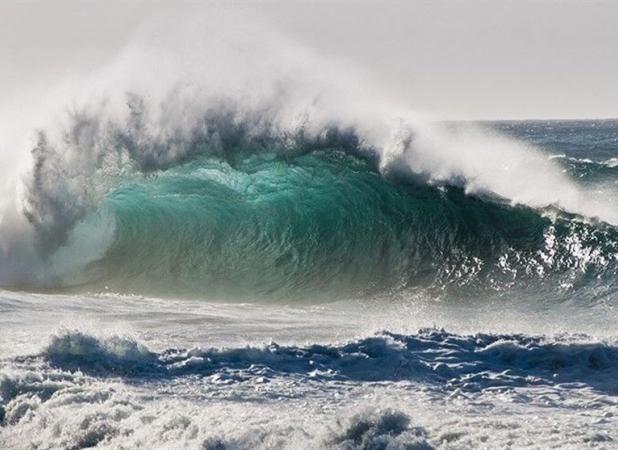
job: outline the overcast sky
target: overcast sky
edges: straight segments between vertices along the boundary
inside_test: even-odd
[[[364,76],[398,96],[412,107],[453,119],[552,118],[581,118],[618,117],[618,1],[498,1],[432,1],[399,2],[279,2],[236,4],[210,4],[209,8],[237,9],[264,20],[325,56],[355,68]],[[92,1],[56,3],[48,1],[44,3],[0,3],[0,101],[24,92],[37,96],[58,80],[94,72],[112,60],[129,40],[134,30],[151,16],[170,10],[193,9],[192,5],[133,1],[96,3]],[[200,14],[208,14],[208,8],[200,9]]]

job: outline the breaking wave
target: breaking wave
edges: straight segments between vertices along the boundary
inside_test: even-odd
[[[411,336],[382,331],[373,336],[341,345],[284,346],[273,343],[260,347],[220,349],[169,349],[159,353],[152,352],[134,340],[115,336],[103,339],[79,332],[66,332],[53,337],[43,356],[53,367],[100,376],[114,376],[158,378],[198,375],[217,383],[238,383],[260,379],[265,382],[278,377],[300,377],[314,380],[367,381],[394,381],[411,380],[446,385],[453,390],[479,390],[497,386],[512,387],[540,384],[569,384],[576,388],[585,385],[613,395],[618,393],[615,378],[618,361],[618,349],[613,343],[593,341],[585,336],[565,336],[552,339],[538,336],[489,334],[457,335],[441,330],[427,329]]]
[[[260,30],[262,42],[273,42],[269,54],[238,37],[176,41],[168,35],[157,47],[157,32],[129,46],[110,67],[98,73],[99,83],[85,83],[81,97],[76,94],[72,111],[54,115],[52,123],[39,125],[25,174],[12,167],[0,204],[0,286],[24,289],[61,289],[233,299],[356,296],[417,287],[445,291],[466,287],[475,292],[534,285],[552,292],[593,284],[605,292],[616,288],[618,199],[613,190],[576,182],[560,164],[532,145],[477,125],[429,121],[358,80],[349,70],[322,60],[308,50]],[[186,27],[198,37],[225,27],[213,23],[211,28],[196,24]],[[204,42],[203,58],[189,58],[197,41]],[[157,69],[156,81],[143,76],[148,67]],[[604,170],[614,170],[612,158],[603,163]]]
[[[114,122],[103,124],[91,117],[76,117],[60,149],[41,134],[33,153],[35,161],[24,210],[33,231],[40,262],[38,271],[28,267],[28,279],[22,278],[17,285],[62,289],[101,290],[139,294],[201,296],[210,298],[237,299],[372,295],[383,291],[422,287],[440,290],[470,288],[472,293],[523,286],[536,279],[567,290],[594,283],[611,290],[618,265],[618,233],[613,225],[585,218],[560,208],[559,201],[543,204],[518,203],[494,190],[463,172],[458,175],[433,172],[402,161],[415,153],[412,133],[394,162],[386,164],[381,149],[372,145],[355,130],[328,127],[313,135],[302,128],[290,134],[268,122],[251,121],[234,110],[203,116],[203,126],[192,129],[188,136],[151,136],[145,131],[143,101],[136,97],[129,98],[130,120],[124,129]],[[550,164],[539,156],[538,164]]]

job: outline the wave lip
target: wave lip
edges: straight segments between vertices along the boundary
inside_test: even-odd
[[[583,336],[553,339],[520,335],[504,335],[482,334],[463,336],[429,328],[414,335],[403,335],[386,332],[342,345],[281,346],[273,343],[265,346],[227,349],[170,349],[156,355],[132,340],[119,338],[98,339],[78,332],[69,332],[54,338],[42,356],[53,366],[66,370],[78,370],[100,376],[151,377],[179,377],[193,375],[208,377],[212,382],[236,383],[251,380],[267,380],[279,377],[298,377],[317,381],[330,380],[361,382],[392,381],[419,381],[441,385],[451,388],[477,391],[492,387],[510,387],[565,384],[575,387],[586,386],[618,396],[618,345],[601,342],[586,342]]]

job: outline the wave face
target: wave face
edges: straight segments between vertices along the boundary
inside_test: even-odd
[[[178,135],[148,133],[142,98],[129,96],[130,120],[121,124],[101,122],[98,117],[76,116],[60,149],[42,133],[33,152],[35,166],[24,211],[36,232],[36,240],[44,265],[35,284],[62,289],[203,297],[214,299],[297,298],[327,299],[424,288],[439,293],[475,296],[487,292],[512,292],[513,288],[553,297],[585,291],[598,298],[615,292],[618,267],[618,231],[613,225],[562,210],[559,204],[521,205],[489,189],[472,190],[465,174],[446,177],[418,170],[413,163],[403,163],[409,152],[401,153],[385,169],[385,156],[353,128],[324,127],[320,132],[286,131],[261,118],[244,116],[222,106],[202,118],[204,125]],[[610,163],[564,156],[570,164],[587,166],[589,189],[615,169]],[[552,154],[530,160],[543,165],[558,157]],[[497,124],[512,133],[524,126]]]
[[[112,214],[114,240],[103,258],[89,265],[87,277],[122,291],[163,293],[170,290],[247,297],[255,295],[325,292],[342,289],[352,292],[420,285],[439,286],[493,283],[497,286],[547,276],[574,283],[582,279],[615,274],[618,240],[615,231],[560,219],[556,224],[527,209],[496,205],[467,197],[457,188],[438,189],[389,183],[378,176],[369,163],[339,151],[326,153],[316,152],[288,159],[264,156],[250,156],[233,163],[215,158],[202,158],[156,176],[154,180],[129,183],[115,190],[103,201],[101,214]],[[108,222],[104,219],[89,226],[103,226]]]

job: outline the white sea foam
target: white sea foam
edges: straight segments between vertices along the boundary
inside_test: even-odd
[[[44,444],[48,448],[92,447],[105,448],[233,448],[238,449],[317,448],[358,449],[391,448],[415,449],[523,446],[532,440],[541,447],[555,442],[566,448],[577,448],[594,441],[600,448],[609,448],[615,436],[617,346],[580,336],[549,338],[514,335],[457,335],[438,330],[425,330],[409,336],[384,333],[343,344],[247,347],[220,349],[167,350],[155,355],[132,338],[112,336],[98,338],[81,332],[65,332],[54,336],[41,354],[4,360],[0,382],[0,443],[15,449]],[[550,409],[552,420],[529,422],[528,416]],[[581,406],[589,409],[586,416],[576,413]],[[490,405],[494,415],[485,414]]]
[[[183,448],[271,449],[366,448],[378,443],[397,448],[456,448],[545,446],[613,448],[618,410],[616,399],[617,341],[611,325],[616,320],[615,311],[600,303],[584,310],[563,304],[528,304],[522,299],[499,299],[458,305],[422,297],[400,304],[349,302],[298,308],[279,305],[220,304],[104,294],[87,296],[4,293],[0,295],[0,415],[0,448],[23,449],[36,445],[52,449],[77,447],[174,449]],[[417,329],[433,323],[453,331]]]

